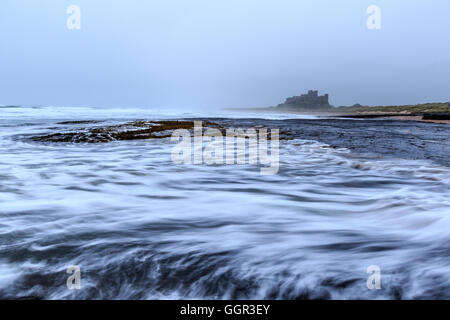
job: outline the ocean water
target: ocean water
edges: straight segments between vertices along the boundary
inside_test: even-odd
[[[277,175],[263,176],[256,165],[174,165],[170,155],[174,144],[168,139],[121,141],[100,144],[38,143],[25,138],[31,135],[68,130],[60,121],[101,119],[112,125],[131,119],[179,119],[209,116],[200,114],[162,113],[158,111],[49,107],[45,108],[0,108],[0,297],[34,299],[211,299],[450,299],[450,168],[445,160],[450,143],[450,131],[446,125],[420,124],[413,122],[393,122],[386,125],[376,121],[346,120],[345,125],[353,129],[351,141],[365,141],[370,126],[392,138],[401,133],[414,138],[410,145],[422,145],[433,155],[411,157],[400,152],[400,142],[386,138],[386,152],[376,152],[380,145],[355,148],[331,144],[329,136],[316,137],[308,132],[324,125],[324,119],[287,116],[230,114],[210,115],[236,127],[242,124],[284,126],[294,131],[294,139],[280,142],[280,168]],[[81,268],[81,289],[69,290],[66,285],[68,267],[75,265]],[[381,289],[369,290],[367,267],[375,265],[381,269]],[[330,119],[321,131],[346,133],[342,120]]]

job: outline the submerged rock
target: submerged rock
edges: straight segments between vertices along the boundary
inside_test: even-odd
[[[31,140],[37,142],[54,142],[87,143],[103,143],[112,141],[165,138],[170,137],[173,131],[177,129],[194,129],[194,121],[135,121],[123,124],[100,127],[81,128],[76,131],[61,132],[36,136],[31,137]],[[65,122],[59,124],[82,124],[87,122]],[[211,123],[210,125],[217,125]]]
[[[423,120],[450,120],[450,113],[448,112],[444,112],[442,113],[424,113],[423,118]]]
[[[26,139],[36,142],[49,142],[56,143],[60,142],[67,143],[104,143],[113,141],[170,138],[175,130],[180,129],[190,130],[193,134],[194,125],[194,121],[178,120],[150,121],[136,120],[138,121],[128,122],[123,124],[104,126],[88,126],[67,131],[37,135],[31,137]],[[212,135],[205,130],[215,128],[224,138],[228,133],[228,129],[235,129],[237,128],[227,128],[223,125],[209,121],[202,121],[203,135],[208,136]],[[279,130],[279,140],[290,140],[295,137],[289,131],[283,130]],[[69,121],[57,123],[63,125],[86,124],[94,124],[97,122],[89,121]],[[243,134],[238,137],[250,138],[245,132],[250,126],[242,126]],[[266,139],[271,140],[272,136],[268,131]],[[232,130],[230,134],[234,135]],[[53,128],[58,130],[59,128]]]
[[[86,124],[93,124],[103,122],[99,120],[81,120],[79,121],[69,121],[59,122],[56,124],[63,125],[69,125]]]

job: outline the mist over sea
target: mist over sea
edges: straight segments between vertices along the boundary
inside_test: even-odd
[[[134,109],[59,108],[53,107],[30,108],[0,108],[0,298],[81,299],[199,299],[210,298],[235,299],[450,299],[450,130],[448,125],[403,121],[326,119],[310,116],[231,113],[200,114]],[[292,133],[294,139],[280,141],[280,165],[278,174],[264,177],[256,165],[175,165],[171,160],[171,151],[174,145],[168,138],[89,144],[31,142],[27,137],[39,134],[83,129],[82,125],[60,124],[65,121],[96,120],[105,121],[92,125],[116,124],[131,120],[189,119],[210,119],[228,126],[261,126],[286,130]],[[81,290],[69,290],[66,285],[68,266],[81,266]],[[381,290],[367,289],[367,267],[377,265],[381,271]]]

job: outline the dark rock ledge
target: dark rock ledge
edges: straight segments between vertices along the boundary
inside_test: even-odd
[[[31,137],[30,140],[37,142],[55,142],[78,143],[104,143],[112,141],[147,139],[158,139],[170,137],[173,131],[177,129],[193,129],[194,125],[194,121],[136,121],[118,125],[103,126],[83,128],[79,128],[73,131],[69,131],[45,134]],[[87,122],[82,122],[70,121],[59,124],[87,124]]]
[[[192,132],[194,128],[194,120],[182,120],[146,121],[140,120],[117,125],[83,127],[71,130],[61,129],[59,130],[67,130],[54,133],[47,133],[40,135],[34,135],[25,139],[37,142],[64,143],[105,143],[113,141],[138,140],[145,139],[159,139],[171,137],[174,130],[181,129],[186,129]],[[227,132],[227,128],[219,123],[202,120],[202,126],[204,130],[211,128],[217,129],[221,132],[222,136],[226,136]],[[59,124],[70,125],[93,124],[98,123],[93,121],[69,121],[57,123]],[[289,131],[280,130],[279,140],[288,140],[293,139],[293,135]],[[244,126],[240,129],[246,130],[252,126]],[[267,139],[271,140],[270,130]]]

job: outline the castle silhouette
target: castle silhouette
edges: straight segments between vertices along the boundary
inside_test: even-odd
[[[301,109],[309,109],[307,110],[315,109],[313,110],[319,109],[323,109],[330,108],[329,99],[329,95],[327,94],[320,96],[318,94],[318,90],[309,90],[307,94],[303,94],[299,96],[288,97],[284,103],[276,106],[280,108]]]

